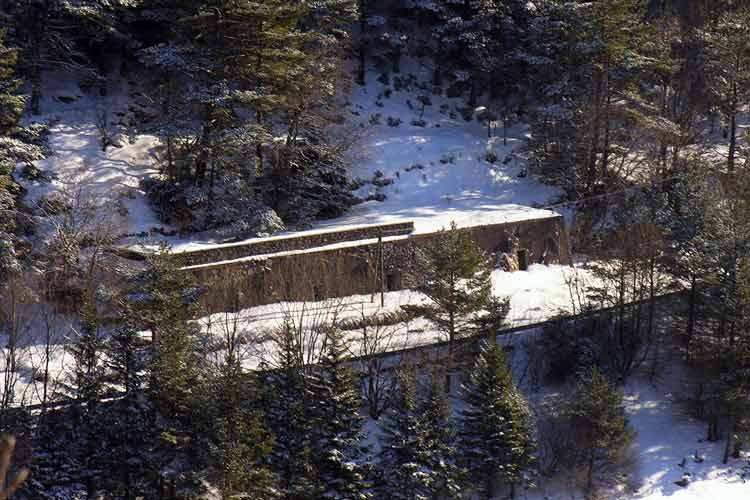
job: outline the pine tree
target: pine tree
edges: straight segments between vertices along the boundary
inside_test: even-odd
[[[273,470],[278,476],[278,487],[284,500],[301,500],[309,497],[310,492],[318,491],[320,486],[315,475],[313,451],[313,414],[311,396],[311,375],[303,364],[292,325],[285,324],[278,334],[277,350],[278,360],[265,378],[263,386],[264,390],[263,406],[268,424],[275,437],[275,446],[270,461]]]
[[[638,139],[631,134],[635,128],[634,121],[639,111],[636,81],[653,59],[644,57],[643,49],[648,46],[644,22],[644,3],[637,0],[606,0],[599,2],[548,2],[544,4],[543,29],[539,31],[539,43],[535,45],[537,67],[531,70],[549,83],[538,87],[544,91],[540,98],[552,105],[541,108],[532,125],[534,132],[530,145],[537,173],[560,184],[572,200],[616,187],[613,166],[627,162],[628,146]],[[555,69],[553,74],[548,73],[550,67]]]
[[[707,73],[711,90],[722,112],[728,121],[728,135],[729,145],[727,160],[727,172],[734,172],[737,152],[737,117],[740,112],[750,101],[750,36],[750,7],[740,7],[724,13],[712,27],[706,31],[703,38],[706,43]]]
[[[476,332],[477,320],[480,314],[493,303],[492,297],[491,270],[487,256],[474,240],[470,233],[457,229],[455,222],[449,231],[444,230],[424,251],[422,264],[425,275],[423,283],[418,289],[429,298],[432,304],[420,310],[447,336],[449,343],[448,371],[446,375],[446,391],[450,391],[450,381],[453,359],[454,343],[461,336],[469,335]],[[493,308],[495,312],[503,313]],[[496,318],[495,323],[501,321]]]
[[[262,389],[259,374],[243,370],[245,348],[243,331],[238,322],[227,322],[217,329],[208,326],[204,343],[204,351],[201,362],[202,374],[197,392],[198,404],[201,410],[193,424],[197,431],[199,442],[195,448],[217,474],[217,485],[224,499],[248,497],[262,500],[278,499],[279,493],[276,487],[277,478],[269,466],[269,459],[274,449],[274,438],[268,427],[262,409]]]
[[[6,32],[5,28],[0,28],[0,134],[6,133],[17,125],[24,107],[25,99],[19,92],[22,82],[16,75],[16,68],[18,60],[18,51],[7,47],[4,44]]]
[[[127,312],[123,317],[124,323],[107,342],[107,367],[110,383],[123,393],[103,406],[101,418],[107,431],[103,437],[102,446],[108,450],[106,461],[108,471],[113,474],[103,483],[109,485],[108,490],[111,495],[131,499],[155,494],[153,477],[155,464],[153,447],[156,439],[151,418],[153,410],[147,397],[146,386],[148,380],[147,343],[140,337]]]
[[[532,411],[513,381],[505,354],[493,339],[483,343],[467,382],[463,387],[463,394],[466,407],[461,413],[459,436],[461,455],[472,485],[487,499],[493,497],[497,479],[510,486],[513,497],[517,485],[523,481],[533,463],[535,448]]]
[[[180,271],[178,259],[164,248],[148,258],[146,270],[140,279],[141,290],[132,296],[133,301],[132,308],[150,329],[152,336],[152,352],[150,360],[151,380],[149,387],[156,407],[167,419],[188,419],[192,404],[191,388],[198,375],[195,339],[195,325],[190,322],[195,310],[195,303],[197,290],[189,274]]]
[[[429,383],[420,406],[424,430],[424,440],[429,451],[427,462],[433,476],[433,480],[430,486],[431,498],[461,498],[461,489],[460,485],[461,473],[457,464],[457,441],[450,403],[444,391],[440,371],[436,369],[431,372]]]
[[[364,419],[358,414],[362,403],[358,382],[351,369],[345,365],[345,358],[349,348],[342,332],[333,327],[326,335],[325,352],[320,364],[321,372],[316,379],[313,391],[316,398],[314,413],[315,425],[313,443],[317,479],[322,489],[320,494],[321,498],[340,499],[370,499],[368,477],[370,466],[363,442],[365,436],[362,429]]]
[[[268,460],[274,448],[274,439],[267,427],[264,416],[258,404],[257,380],[243,374],[240,366],[223,365],[220,373],[210,376],[202,407],[206,408],[202,420],[207,429],[204,439],[208,438],[208,449],[211,460],[216,464],[220,477],[220,485],[223,498],[233,498],[244,495],[261,500],[279,498],[275,475],[268,465]]]
[[[87,413],[92,414],[96,411],[96,407],[104,391],[104,368],[102,362],[104,344],[98,312],[93,304],[88,303],[83,306],[80,331],[76,331],[76,337],[70,348],[74,363],[70,380],[69,389],[70,396],[77,401]]]
[[[71,451],[78,457],[82,465],[80,473],[89,494],[93,494],[99,487],[99,476],[105,467],[106,455],[105,450],[100,447],[100,437],[103,430],[101,401],[105,387],[105,372],[103,360],[104,350],[104,342],[101,330],[101,320],[95,306],[89,302],[83,305],[80,331],[76,331],[76,337],[69,347],[73,360],[73,367],[66,387],[68,395],[72,400],[72,410],[74,425],[72,432],[77,441]]]
[[[628,449],[634,438],[634,433],[629,427],[625,417],[621,394],[607,379],[598,369],[593,368],[580,383],[572,404],[571,413],[573,428],[581,432],[577,438],[581,455],[581,464],[584,468],[586,477],[585,488],[589,497],[594,498],[595,493],[601,482],[608,481],[619,482],[622,478],[619,469]]]
[[[16,229],[15,217],[16,205],[16,200],[21,190],[11,175],[16,163],[19,159],[13,150],[19,148],[13,147],[20,141],[13,141],[3,145],[2,138],[17,128],[25,102],[25,97],[20,94],[21,81],[17,78],[16,73],[18,54],[16,50],[6,47],[4,42],[6,33],[5,29],[0,28],[0,285],[4,285],[11,275],[17,274],[20,268],[15,249],[13,233]],[[0,22],[4,21],[2,12],[0,12]]]
[[[430,467],[430,453],[429,444],[426,439],[423,421],[417,396],[416,382],[413,368],[408,367],[401,370],[398,376],[398,386],[397,400],[389,410],[383,422],[383,438],[379,461],[378,488],[378,498],[426,500],[431,498],[436,479]]]

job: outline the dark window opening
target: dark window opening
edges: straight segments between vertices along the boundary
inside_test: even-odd
[[[393,273],[389,273],[386,277],[386,287],[387,291],[395,291],[401,289],[401,277],[399,272],[395,272]]]

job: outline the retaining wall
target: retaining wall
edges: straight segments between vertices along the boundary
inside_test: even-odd
[[[315,247],[298,251],[286,249],[277,253],[257,255],[233,261],[205,264],[187,268],[206,289],[203,299],[205,307],[212,311],[234,310],[282,301],[308,301],[359,294],[368,294],[380,291],[379,268],[381,250],[376,237],[343,243],[330,235],[328,240],[340,242],[319,248]],[[507,251],[509,240],[516,239],[518,248],[528,251],[530,262],[569,263],[570,255],[562,216],[543,218],[473,227],[459,230],[470,232],[479,245],[487,252],[495,255]],[[383,238],[382,249],[384,288],[388,291],[415,287],[420,282],[421,274],[417,264],[417,250],[430,243],[439,233],[390,236]]]

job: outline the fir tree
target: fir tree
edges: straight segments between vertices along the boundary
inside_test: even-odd
[[[231,367],[226,365],[218,377],[212,377],[208,382],[207,398],[203,405],[207,410],[204,416],[208,421],[209,452],[219,471],[221,488],[224,499],[244,495],[261,500],[279,498],[275,475],[268,465],[268,460],[274,448],[274,439],[267,428],[264,416],[257,404],[257,381],[248,376],[244,376],[238,366]]]
[[[123,391],[121,396],[105,404],[102,410],[102,419],[107,430],[102,444],[108,451],[106,462],[108,471],[114,474],[103,480],[110,494],[125,499],[131,499],[155,494],[153,478],[154,468],[154,448],[155,437],[151,416],[153,410],[147,397],[146,384],[148,379],[147,364],[147,344],[140,336],[129,318],[125,315],[123,326],[118,329],[107,343],[107,366],[110,383],[119,390]]]
[[[341,331],[333,327],[326,335],[325,352],[320,364],[321,372],[315,382],[315,431],[313,448],[318,481],[322,489],[320,497],[335,499],[362,499],[371,498],[367,477],[370,466],[363,443],[364,435],[362,428],[364,419],[358,414],[362,403],[358,382],[351,369],[345,365],[345,357],[348,351],[348,346]]]
[[[504,352],[493,339],[483,343],[467,382],[462,388],[466,407],[462,412],[459,432],[460,450],[471,484],[486,498],[493,497],[497,479],[510,486],[512,497],[516,486],[522,482],[534,460],[535,443],[533,433],[533,416],[530,408],[513,381]]]
[[[462,475],[457,463],[458,454],[457,447],[457,440],[450,402],[445,394],[439,370],[435,369],[431,373],[430,379],[420,406],[423,425],[423,434],[427,449],[429,450],[427,462],[433,476],[433,480],[430,486],[431,498],[461,498],[460,480]]]
[[[22,82],[16,75],[16,67],[18,60],[18,51],[7,47],[4,44],[6,32],[5,28],[0,28],[0,134],[6,133],[17,125],[24,107],[25,99],[19,92]]]
[[[13,234],[16,229],[15,217],[16,209],[16,200],[21,190],[11,175],[16,163],[21,159],[17,149],[20,141],[3,141],[2,139],[16,129],[25,103],[25,97],[20,94],[21,81],[16,77],[16,69],[18,58],[18,54],[16,50],[8,48],[4,43],[6,31],[0,27],[0,285],[5,285],[7,280],[13,275],[17,274],[21,269],[16,254]],[[0,22],[4,21],[2,12],[0,12]]]
[[[718,20],[704,35],[707,61],[706,74],[709,79],[710,88],[718,105],[728,122],[728,143],[727,172],[734,172],[738,146],[737,142],[738,136],[737,116],[750,101],[750,36],[750,7],[743,6],[724,13]]]
[[[271,371],[264,379],[264,396],[263,407],[269,426],[275,437],[275,447],[270,459],[271,466],[278,477],[278,487],[284,500],[308,499],[311,492],[318,491],[319,485],[315,473],[313,451],[313,414],[311,396],[311,376],[303,364],[292,326],[287,324],[278,333],[278,361]]]
[[[75,332],[76,336],[70,347],[70,351],[73,358],[73,367],[69,387],[70,396],[77,401],[86,412],[93,415],[104,391],[104,368],[102,361],[104,346],[104,341],[100,329],[100,319],[96,308],[90,303],[86,303],[83,307],[80,331]]]
[[[430,466],[430,444],[426,439],[424,426],[417,395],[415,376],[412,368],[406,367],[399,373],[397,399],[388,412],[383,422],[383,441],[379,459],[378,490],[378,498],[390,498],[400,500],[430,499],[435,488],[436,477]]]
[[[141,291],[133,296],[132,309],[151,331],[152,337],[152,353],[150,359],[151,382],[149,386],[154,403],[162,415],[170,419],[188,418],[192,407],[191,388],[197,377],[197,363],[195,339],[195,327],[190,321],[195,310],[196,288],[189,275],[180,270],[178,259],[170,254],[167,250],[163,249],[148,258],[146,270],[140,279]]]
[[[82,325],[69,349],[73,359],[73,366],[67,386],[68,395],[73,401],[72,410],[74,422],[73,435],[76,439],[74,450],[83,466],[80,472],[89,494],[93,495],[100,486],[98,478],[105,466],[106,456],[105,450],[99,446],[103,427],[101,401],[105,389],[104,344],[101,331],[101,319],[94,305],[86,302],[83,307],[81,321]]]
[[[450,391],[450,381],[453,359],[454,342],[462,335],[466,336],[477,331],[477,320],[482,312],[492,304],[491,268],[486,255],[474,240],[470,233],[457,229],[455,222],[449,231],[444,231],[425,249],[422,257],[425,276],[423,284],[418,289],[430,299],[432,304],[421,309],[425,316],[447,335],[449,343],[448,371],[446,375],[446,391]]]
[[[580,383],[571,410],[573,428],[579,431],[578,441],[582,455],[580,459],[585,471],[585,488],[589,497],[594,498],[596,491],[604,481],[618,482],[622,480],[620,468],[630,445],[634,438],[634,433],[629,427],[625,417],[621,393],[594,367]]]

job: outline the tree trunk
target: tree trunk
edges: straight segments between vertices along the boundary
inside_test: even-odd
[[[448,346],[449,350],[447,362],[447,366],[445,380],[445,393],[450,395],[452,383],[452,374],[454,362],[454,352],[455,330],[455,314],[451,309],[449,312],[449,344]]]
[[[586,474],[586,481],[585,494],[587,499],[591,499],[594,498],[593,493],[593,483],[594,461],[593,453],[589,458],[587,465]]]
[[[360,38],[358,46],[358,54],[359,62],[357,79],[357,83],[361,85],[366,85],[366,66],[367,48],[366,33],[367,29],[366,14],[366,0],[360,0],[359,4],[360,16]]]
[[[197,185],[202,186],[206,173],[208,165],[209,149],[209,142],[210,126],[206,124],[203,128],[200,143],[198,156],[195,163],[194,184]]]
[[[605,95],[606,95],[604,107],[604,139],[601,169],[601,175],[602,179],[606,179],[607,175],[610,151],[610,130],[611,126],[610,121],[611,93],[608,64],[605,68]]]
[[[731,451],[733,447],[734,430],[734,417],[730,415],[729,419],[729,423],[727,431],[727,435],[725,448],[722,461],[723,464],[727,464],[730,456]]]
[[[696,287],[697,287],[696,277],[693,275],[691,278],[691,283],[689,295],[689,303],[685,345],[686,353],[686,357],[688,361],[691,359],[691,347],[695,324],[696,301],[697,299]]]
[[[602,88],[601,76],[597,76],[593,101],[594,103],[591,141],[587,169],[587,190],[589,195],[593,192],[596,181],[597,174],[596,167],[599,144],[601,123],[601,86]]]
[[[437,55],[439,56],[434,58],[433,81],[433,86],[439,87],[442,86],[442,76],[440,60],[441,61],[440,55],[443,53],[442,44],[442,40],[438,40],[438,44]]]
[[[736,117],[737,113],[733,111],[730,118],[729,147],[728,159],[727,168],[728,173],[733,173],[735,164],[737,136],[737,126]]]
[[[31,110],[33,115],[40,115],[41,113],[40,105],[41,99],[41,76],[38,70],[35,70],[30,78],[31,82],[31,96],[30,100]]]
[[[476,75],[472,74],[470,78],[470,93],[469,97],[468,106],[475,107],[477,103],[477,96],[478,92],[477,88]]]

